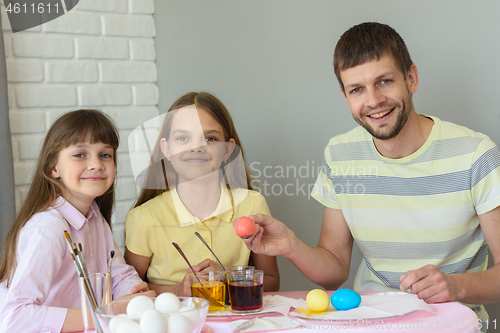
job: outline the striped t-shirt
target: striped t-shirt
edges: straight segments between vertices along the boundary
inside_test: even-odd
[[[416,269],[428,264],[434,265],[447,274],[484,271],[487,267],[487,246],[479,224],[478,216],[500,206],[500,153],[498,148],[487,136],[457,125],[430,116],[434,122],[432,130],[424,145],[410,156],[398,159],[388,159],[379,154],[374,145],[370,134],[363,127],[358,127],[345,134],[332,138],[325,150],[324,163],[312,193],[313,197],[328,208],[341,209],[353,237],[364,255],[354,281],[354,290],[390,291],[399,290],[400,283],[399,279],[406,271]]]

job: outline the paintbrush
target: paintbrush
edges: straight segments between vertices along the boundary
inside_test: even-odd
[[[98,321],[95,312],[96,307],[97,309],[97,304],[94,293],[90,284],[88,280],[88,276],[86,268],[84,262],[82,253],[78,250],[76,246],[72,241],[71,237],[65,229],[64,235],[69,247],[71,256],[76,267],[77,273],[80,278],[84,277],[84,288],[85,296],[87,300],[91,312],[94,325],[98,333],[103,333],[102,329]]]
[[[72,245],[73,243],[71,239],[71,237],[68,231],[66,230],[64,230],[64,235],[70,249],[70,252],[74,254],[75,254],[75,253],[73,249],[73,245]]]
[[[84,273],[84,276],[88,277],[89,276],[86,266],[83,254],[83,248],[80,242],[79,245],[79,250],[77,247],[75,243],[73,243],[74,253],[77,254],[77,258],[78,258],[81,264],[81,267]]]
[[[210,247],[198,232],[195,232],[195,234],[209,250],[213,255],[214,257],[217,261],[223,270],[226,272],[226,270],[222,264],[221,262],[213,251]]]
[[[90,290],[92,298],[91,296],[90,300],[94,305],[94,310],[98,306],[92,286],[88,280],[89,275],[86,266],[85,261],[83,255],[83,248],[81,244],[79,244],[80,246],[80,251],[77,247],[75,243],[73,243],[73,250],[78,267],[80,267],[80,277],[83,277],[88,289]]]
[[[78,248],[80,252],[81,256],[81,259],[84,265],[86,266],[86,265],[83,255],[83,247],[81,243],[78,243]]]
[[[102,304],[106,304],[111,302],[111,284],[112,280],[111,275],[111,268],[112,260],[115,254],[115,250],[111,250],[110,257],[105,283],[104,291],[103,295]]]

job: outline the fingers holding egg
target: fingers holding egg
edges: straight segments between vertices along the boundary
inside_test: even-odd
[[[241,217],[235,221],[234,224],[235,231],[238,236],[244,239],[250,238],[255,232],[256,230],[256,225],[253,219],[252,219],[248,217]]]

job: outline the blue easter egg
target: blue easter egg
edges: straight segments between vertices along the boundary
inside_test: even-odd
[[[345,310],[349,310],[355,308],[359,306],[361,302],[361,296],[356,292],[352,290],[348,289],[339,289],[332,294],[331,299],[331,303],[334,308],[340,311]]]

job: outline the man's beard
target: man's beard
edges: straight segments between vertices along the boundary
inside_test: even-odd
[[[397,116],[396,122],[393,127],[388,132],[382,131],[383,127],[377,132],[374,128],[364,121],[359,118],[355,117],[354,118],[357,123],[363,127],[375,138],[381,140],[388,140],[393,138],[397,136],[401,131],[407,121],[412,108],[412,103],[411,99],[403,100],[402,106],[398,115]],[[390,108],[394,109],[390,112],[395,112],[395,109],[399,107],[399,104],[383,104],[376,108]]]

